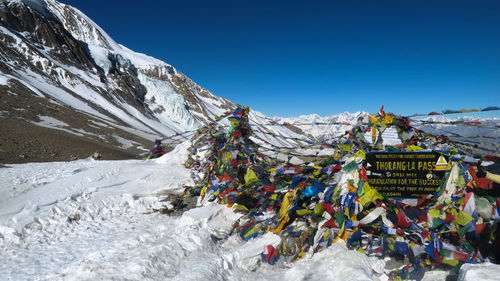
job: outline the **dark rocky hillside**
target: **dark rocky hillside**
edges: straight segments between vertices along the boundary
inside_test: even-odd
[[[0,125],[0,163],[15,163],[37,161],[61,161],[87,157],[96,151],[100,151],[105,159],[119,159],[140,157],[156,138],[191,129],[198,125],[215,120],[214,115],[235,107],[231,102],[216,97],[167,64],[152,59],[149,65],[136,66],[116,49],[116,45],[100,28],[78,11],[69,6],[52,1],[33,1],[29,4],[3,0],[0,4]],[[173,89],[173,95],[181,101],[176,104],[162,104],[162,93],[156,93],[146,102],[147,93],[158,89],[148,89],[139,78],[139,74],[156,83],[161,83]],[[109,65],[108,70],[98,65],[92,53],[93,44],[100,47],[105,56],[105,64]],[[212,112],[201,97],[217,101],[220,112]],[[84,42],[89,33],[99,35],[95,42]],[[192,113],[191,124],[187,126],[179,123]],[[180,117],[174,115],[183,110]]]

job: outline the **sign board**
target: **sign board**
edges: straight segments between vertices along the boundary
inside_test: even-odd
[[[382,132],[383,145],[387,145],[394,146],[400,144],[402,144],[402,142],[399,138],[397,131],[395,127],[387,127],[383,133]],[[366,141],[371,144],[373,144],[372,137],[372,132],[368,132],[364,134],[365,141]],[[377,132],[377,138],[378,136],[378,132]]]
[[[389,197],[398,198],[419,198],[425,195],[434,193],[440,187],[445,171],[450,168],[446,157],[436,152],[428,151],[423,152],[372,152],[366,153],[367,170],[368,182],[370,186],[376,189],[379,193]]]

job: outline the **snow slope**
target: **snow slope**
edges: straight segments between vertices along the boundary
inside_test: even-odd
[[[169,194],[182,191],[182,186],[191,182],[189,171],[180,164],[186,159],[189,143],[183,143],[170,153],[159,159],[147,161],[96,161],[89,159],[70,162],[36,163],[13,165],[0,169],[0,248],[2,253],[0,267],[0,279],[7,280],[228,280],[387,280],[385,276],[372,276],[372,269],[378,272],[383,270],[385,261],[347,250],[344,244],[338,243],[313,256],[308,256],[296,263],[273,266],[260,262],[260,254],[267,245],[280,243],[279,236],[270,233],[244,243],[237,235],[228,236],[232,225],[240,216],[229,208],[216,204],[210,204],[189,210],[179,217],[172,217],[152,211],[166,204],[161,199],[168,198]],[[443,280],[447,274],[443,272],[432,272],[427,274],[424,280]],[[479,276],[482,267],[475,267],[460,280],[476,280],[469,276]],[[487,271],[500,276],[500,266],[487,265]]]

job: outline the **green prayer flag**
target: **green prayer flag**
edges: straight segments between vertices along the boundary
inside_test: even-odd
[[[350,172],[356,169],[357,167],[357,162],[353,160],[348,164],[343,166],[342,170],[346,172]]]

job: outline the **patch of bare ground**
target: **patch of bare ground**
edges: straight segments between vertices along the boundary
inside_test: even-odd
[[[61,161],[68,161],[90,157],[95,152],[99,152],[104,160],[133,159],[143,158],[147,148],[151,146],[153,140],[148,140],[114,126],[115,122],[108,122],[65,105],[60,104],[49,98],[41,98],[19,83],[15,81],[9,83],[9,87],[0,85],[0,163],[15,163]],[[54,120],[53,128],[39,126],[44,119]]]
[[[9,119],[1,118],[0,129],[3,133],[0,136],[0,163],[15,163],[36,162],[59,161],[66,161],[87,158],[97,151],[102,154],[102,159],[136,159],[140,155],[118,149],[104,143],[99,143],[93,140],[81,137],[55,129],[46,128],[37,126],[23,120]]]

